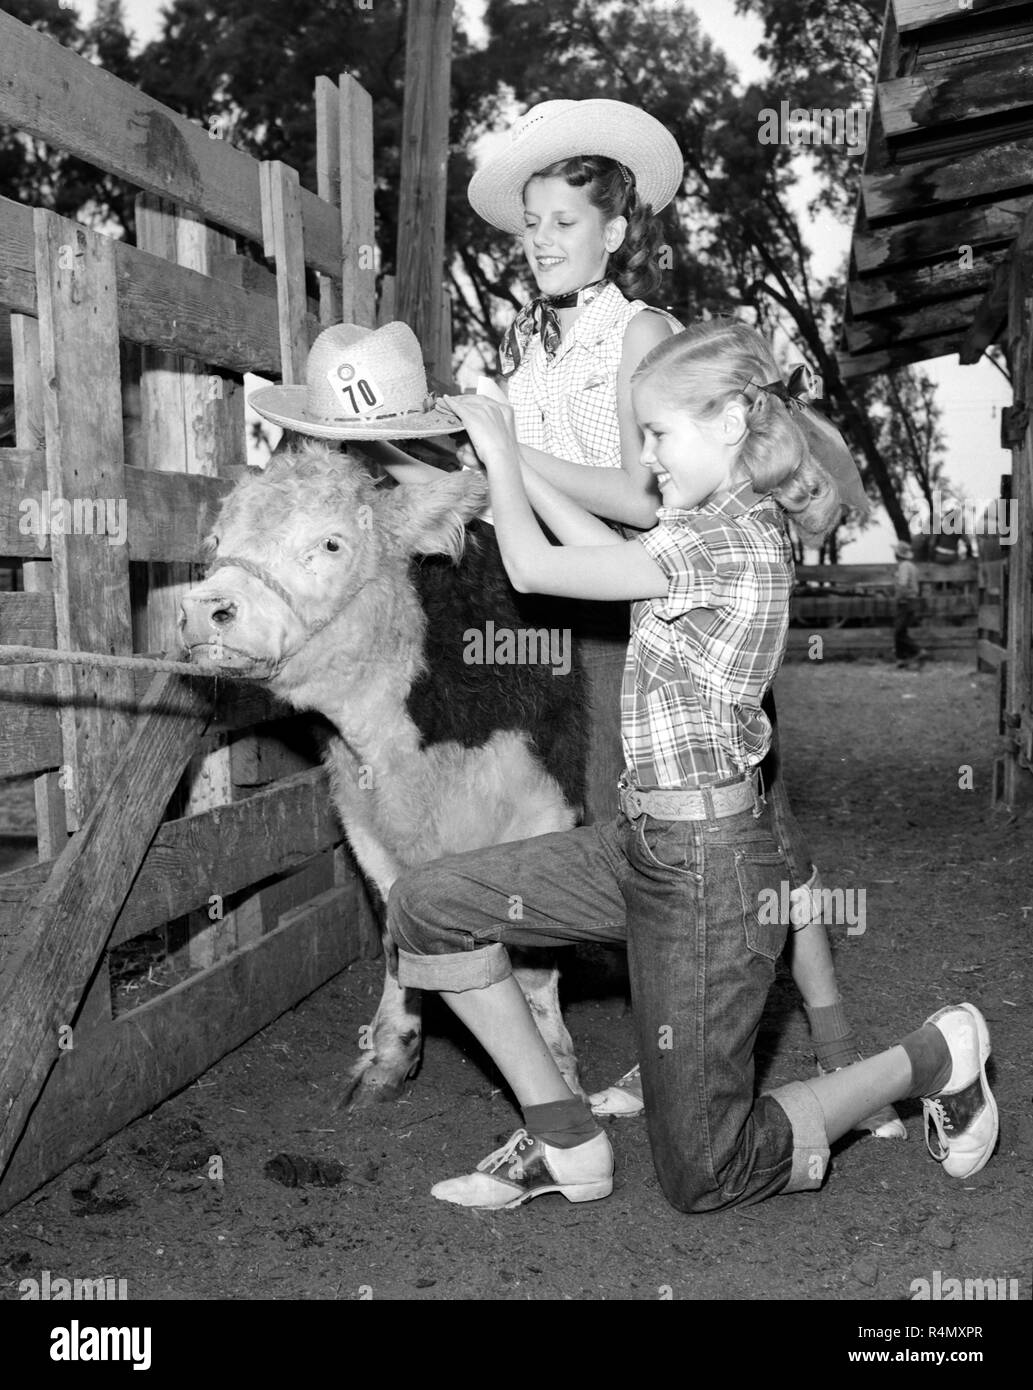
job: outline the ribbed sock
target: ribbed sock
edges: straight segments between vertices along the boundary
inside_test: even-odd
[[[805,1004],[814,1052],[819,1063],[826,1072],[854,1063],[858,1056],[858,1047],[841,999],[830,1005],[813,1008]]]
[[[917,1098],[934,1094],[943,1089],[949,1079],[953,1064],[949,1048],[942,1032],[932,1024],[926,1024],[899,1040],[899,1046],[904,1048],[911,1063],[912,1073],[912,1085],[907,1094],[909,1098]]]
[[[596,1122],[587,1103],[579,1097],[573,1096],[569,1099],[525,1107],[523,1112],[526,1130],[533,1135],[554,1147],[573,1148],[589,1140],[602,1131]]]

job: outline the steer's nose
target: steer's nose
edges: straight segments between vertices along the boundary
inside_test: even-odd
[[[234,623],[238,613],[238,602],[220,595],[188,595],[182,599],[179,618],[180,629],[187,641],[202,641],[207,639],[213,629],[223,631]]]

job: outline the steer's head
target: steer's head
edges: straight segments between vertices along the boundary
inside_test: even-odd
[[[354,459],[319,444],[307,444],[296,451],[274,456],[267,468],[242,481],[225,500],[205,546],[211,562],[206,579],[184,597],[180,617],[181,637],[190,659],[210,670],[218,668],[257,681],[271,680],[293,656],[346,613],[372,630],[349,633],[351,647],[376,646],[383,633],[376,629],[388,606],[373,600],[384,585],[405,583],[407,558],[418,553],[445,553],[457,560],[462,550],[465,522],[485,505],[486,481],[476,472],[442,473],[440,481],[395,488],[380,487]]]

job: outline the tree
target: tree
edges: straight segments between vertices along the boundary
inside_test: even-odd
[[[948,483],[943,471],[944,438],[940,424],[942,412],[936,401],[935,383],[920,369],[908,367],[885,374],[889,410],[883,415],[881,433],[884,453],[899,475],[902,489],[908,478],[913,480],[928,506],[931,525],[934,512],[934,490],[942,490]]]
[[[124,230],[132,226],[131,195],[117,180],[86,163],[20,132],[0,125],[0,192],[6,197],[96,225],[103,224]],[[3,8],[14,17],[102,66],[129,83],[135,83],[137,74],[123,20],[121,0],[100,0],[95,21],[82,27],[76,12],[53,0],[7,0]]]
[[[809,0],[737,0],[737,11],[757,14],[765,23],[765,38],[757,52],[772,65],[768,88],[773,100],[792,93],[792,105],[809,109],[845,108],[856,103],[872,109],[879,42],[884,16],[884,0],[848,0],[831,7]],[[806,346],[814,353],[840,427],[866,459],[869,491],[878,494],[900,539],[907,539],[909,529],[901,498],[902,479],[887,467],[867,406],[884,399],[891,389],[878,379],[864,379],[851,385],[841,379],[835,357],[822,344],[837,341],[841,333],[843,286],[839,280],[826,287],[827,333],[812,336],[807,318],[795,296],[788,297],[784,305]],[[846,219],[852,219],[857,200],[860,169],[858,157],[842,144],[827,142],[806,147],[822,182],[807,211],[827,209]]]

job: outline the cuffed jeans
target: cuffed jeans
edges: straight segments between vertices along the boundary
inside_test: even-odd
[[[820,1187],[829,1154],[822,1113],[811,1089],[799,1082],[755,1098],[753,1056],[761,1016],[788,928],[782,910],[772,911],[788,874],[786,856],[772,838],[769,812],[747,812],[706,822],[667,822],[643,815],[491,847],[410,869],[395,882],[388,899],[388,926],[399,949],[399,981],[405,986],[450,991],[484,988],[511,974],[506,945],[555,946],[578,941],[626,944],[650,1143],[662,1191],[679,1211],[703,1212],[754,1202],[778,1192]]]

